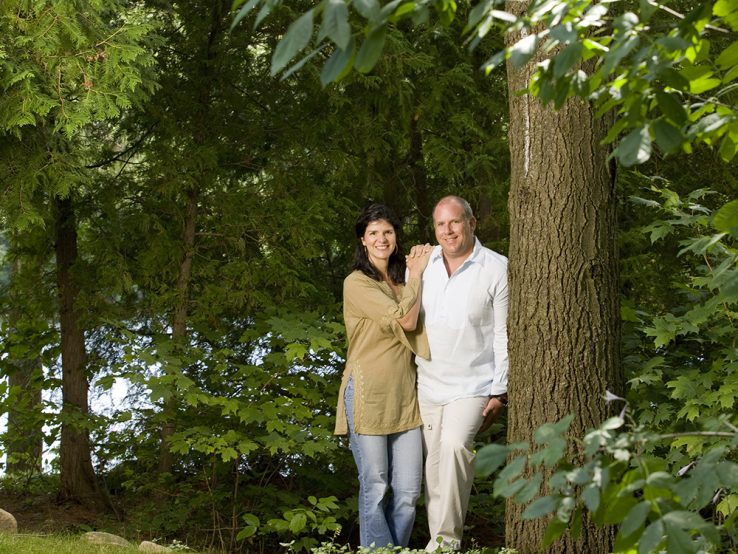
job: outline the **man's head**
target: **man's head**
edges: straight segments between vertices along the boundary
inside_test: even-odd
[[[443,251],[444,256],[448,259],[466,258],[474,248],[474,233],[476,225],[476,220],[473,215],[469,202],[458,196],[446,196],[437,203],[433,213],[433,220],[436,238]]]

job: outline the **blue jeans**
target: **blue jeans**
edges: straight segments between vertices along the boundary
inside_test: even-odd
[[[354,391],[352,378],[348,380],[344,398],[348,422],[350,447],[358,469],[360,486],[359,497],[360,541],[363,547],[382,547],[390,545],[406,547],[409,542],[416,511],[416,503],[420,495],[423,465],[422,452],[422,432],[420,427],[403,432],[386,435],[364,435],[354,433],[353,408]]]

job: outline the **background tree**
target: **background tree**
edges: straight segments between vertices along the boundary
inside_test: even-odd
[[[63,496],[85,502],[101,503],[92,465],[85,420],[88,408],[84,329],[78,304],[80,288],[73,273],[78,251],[75,200],[85,185],[84,155],[78,147],[84,144],[86,127],[107,117],[119,116],[122,108],[128,107],[141,81],[141,70],[150,60],[138,43],[149,27],[134,20],[123,21],[109,18],[119,6],[80,6],[74,2],[52,2],[27,5],[21,2],[8,2],[3,4],[1,24],[5,38],[2,53],[12,62],[4,64],[0,79],[6,91],[0,111],[0,127],[5,135],[3,142],[4,149],[3,180],[7,183],[4,213],[10,224],[20,228],[48,222],[55,233],[57,286],[59,297],[60,345],[63,401],[60,464]],[[13,155],[18,151],[28,153],[21,160]]]

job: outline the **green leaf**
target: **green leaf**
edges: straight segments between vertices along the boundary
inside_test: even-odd
[[[307,522],[307,518],[305,512],[297,512],[289,521],[289,529],[292,533],[297,534],[301,532],[305,527]]]
[[[682,125],[687,119],[687,113],[682,103],[678,99],[677,94],[660,91],[656,91],[656,100],[660,110],[670,121],[677,125]]]
[[[526,64],[532,57],[535,53],[538,43],[538,36],[535,34],[531,34],[521,39],[512,46],[509,50],[509,58],[512,64],[515,68],[519,68]]]
[[[495,471],[505,463],[509,450],[506,445],[492,443],[481,448],[477,453],[475,464],[475,473],[480,476],[486,477]]]
[[[673,153],[679,150],[682,143],[683,137],[680,129],[668,122],[662,119],[658,119],[652,123],[652,127],[656,144],[666,153]]]
[[[650,554],[656,550],[656,549],[662,542],[664,534],[664,525],[661,519],[660,519],[653,522],[647,527],[642,536],[638,546],[638,554]]]
[[[582,490],[582,499],[585,505],[590,512],[595,512],[599,506],[600,500],[600,492],[598,487],[594,485],[590,484]]]
[[[348,20],[349,16],[348,8],[344,0],[326,0],[327,2],[320,31],[318,37],[318,42],[325,37],[329,38],[342,50],[346,50],[351,39],[351,28]]]
[[[533,476],[517,493],[514,498],[515,502],[521,504],[525,504],[531,501],[539,492],[541,484],[543,480],[543,475],[539,473],[533,474]]]
[[[505,61],[507,54],[504,50],[496,53],[487,60],[484,63],[481,68],[485,73],[485,75],[489,75],[493,70]]]
[[[388,3],[381,7],[380,11],[379,16],[380,21],[386,21],[390,16],[394,14],[397,7],[403,0],[390,0]]]
[[[689,91],[690,85],[690,80],[686,78],[673,68],[668,68],[658,72],[658,78],[666,85],[678,91]]]
[[[320,78],[322,86],[326,87],[329,83],[338,81],[348,73],[353,65],[355,50],[353,37],[352,36],[346,50],[336,49],[325,63],[322,69]]]
[[[667,539],[666,544],[668,554],[691,554],[698,551],[695,546],[689,534],[687,533],[678,526],[672,525],[667,522],[665,526]]]
[[[738,145],[732,138],[729,134],[726,134],[721,141],[721,145],[719,151],[720,156],[723,161],[727,163],[731,161],[735,156],[738,151]]]
[[[231,32],[249,12],[250,13],[255,6],[258,5],[261,0],[249,0],[238,12],[234,18],[231,24],[230,28]]]
[[[721,79],[713,77],[713,72],[706,68],[701,66],[695,66],[680,70],[681,75],[689,81],[689,91],[694,94],[699,94],[712,89],[718,86],[722,83]]]
[[[525,510],[522,515],[522,519],[536,519],[552,513],[557,508],[560,498],[552,496],[544,496],[531,503]]]
[[[376,0],[353,0],[352,4],[357,11],[365,18],[371,22],[374,22],[378,20],[380,12],[380,3]]]
[[[290,76],[301,69],[307,62],[321,52],[325,45],[314,50],[287,69],[282,75],[281,80],[285,80]],[[296,359],[301,359],[307,351],[307,347],[299,343],[295,343],[287,346],[285,354],[286,359],[289,361]]]
[[[722,51],[715,61],[717,66],[724,70],[731,68],[738,65],[738,41],[736,41]]]
[[[734,200],[722,206],[714,215],[712,220],[712,224],[715,229],[719,231],[729,233],[735,237],[738,237],[738,200]]]
[[[271,75],[273,76],[283,69],[292,58],[306,47],[310,40],[313,29],[313,11],[309,10],[292,23],[285,34],[277,45],[272,56],[271,71]]]
[[[643,126],[630,132],[620,143],[614,153],[624,166],[631,166],[645,162],[650,158],[652,150],[652,145],[648,126]]]
[[[411,2],[407,2],[401,5],[392,13],[388,19],[390,22],[395,23],[405,18],[409,15],[414,18],[414,16],[417,12],[417,4],[412,1]]]
[[[689,130],[690,135],[699,138],[706,138],[702,135],[709,135],[714,133],[726,124],[730,122],[730,118],[716,113],[712,113],[703,117],[692,126]]]
[[[738,10],[734,1],[735,0],[718,0],[713,7],[713,14],[722,18],[725,22],[729,24],[734,31],[738,31]]]
[[[385,40],[386,30],[385,26],[380,26],[370,32],[361,46],[354,61],[354,66],[356,70],[362,73],[368,73],[376,64],[382,52]]]
[[[574,42],[567,47],[555,57],[554,62],[553,75],[555,79],[558,79],[565,75],[571,68],[581,60],[581,56],[583,49],[581,42]]]
[[[257,528],[249,525],[245,527],[237,534],[236,539],[239,541],[243,540],[252,536],[257,532]]]
[[[557,518],[553,518],[547,527],[545,533],[544,532],[543,545],[544,547],[549,546],[559,538],[560,538],[567,528],[567,522],[562,521]]]
[[[468,19],[463,31],[465,33],[467,33],[477,26],[480,21],[487,13],[490,8],[494,3],[494,0],[482,0],[474,5],[474,6],[469,12]]]
[[[651,509],[651,502],[643,501],[633,507],[622,521],[618,532],[624,537],[629,537],[645,524],[648,515]]]
[[[627,495],[622,495],[609,502],[605,508],[605,512],[603,515],[603,521],[607,524],[616,524],[620,523],[637,503],[635,499]]]

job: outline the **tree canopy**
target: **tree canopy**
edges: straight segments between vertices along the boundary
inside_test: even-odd
[[[517,360],[538,353],[558,392],[549,409],[521,423],[529,396],[541,391],[518,381],[509,416],[480,438],[479,474],[468,520],[469,535],[490,548],[504,543],[502,498],[521,506],[515,518],[534,523],[551,551],[572,551],[581,530],[604,528],[614,550],[687,552],[735,547],[738,508],[735,321],[738,298],[738,185],[735,174],[738,7],[726,0],[670,4],[549,0],[526,3],[377,0],[282,3],[269,0],[170,2],[18,0],[0,6],[0,219],[0,359],[0,401],[9,421],[2,442],[4,490],[26,495],[46,491],[119,514],[134,533],[232,552],[309,550],[324,541],[352,545],[357,532],[355,471],[350,453],[331,433],[345,346],[340,299],[354,244],[352,220],[368,201],[388,202],[402,217],[404,245],[432,240],[431,213],[437,199],[453,192],[469,199],[479,221],[477,235],[484,244],[511,257],[512,272],[541,261],[551,274],[516,298],[518,337],[541,335],[519,343]],[[555,321],[577,331],[547,342]],[[422,514],[412,541],[426,543]],[[112,391],[125,390],[125,401],[110,409]],[[565,336],[579,357],[564,353]],[[591,362],[587,378],[574,371]]]

